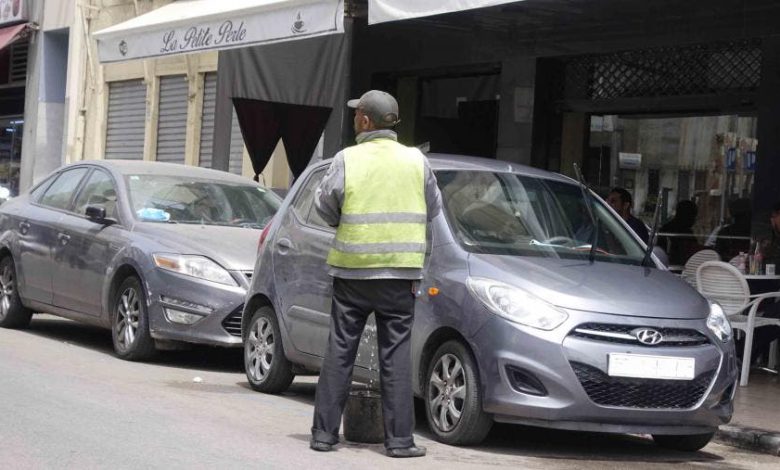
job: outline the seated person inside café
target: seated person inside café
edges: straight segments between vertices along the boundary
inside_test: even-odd
[[[730,260],[742,252],[747,253],[750,248],[751,222],[752,217],[750,200],[746,198],[740,198],[731,202],[729,206],[729,210],[732,216],[732,223],[724,227],[718,233],[715,248],[722,260]]]
[[[647,244],[649,240],[649,235],[646,225],[640,220],[632,215],[633,199],[630,193],[625,188],[615,187],[610,192],[606,201],[627,223],[634,232]]]
[[[668,255],[670,264],[675,265],[684,265],[691,256],[701,249],[699,242],[693,234],[693,227],[696,221],[698,210],[696,205],[693,201],[687,200],[678,201],[674,217],[668,222],[661,227],[660,232],[671,235],[667,237],[659,237],[658,245],[666,251]]]
[[[762,244],[764,260],[766,264],[773,264],[777,267],[780,263],[780,202],[776,202],[773,207],[769,219],[771,227],[771,233],[770,237],[766,242]],[[773,325],[756,328],[754,334],[752,357],[756,360],[766,359],[768,357],[769,347],[772,341],[780,339],[780,326]],[[780,302],[775,302],[775,299],[770,299],[762,304],[758,314],[768,318],[780,318]],[[741,356],[743,346],[740,340],[737,351]]]

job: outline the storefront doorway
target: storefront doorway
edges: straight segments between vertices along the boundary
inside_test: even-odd
[[[23,134],[24,120],[22,116],[10,116],[8,117],[0,117],[0,186],[7,189],[12,197],[18,195],[19,189],[19,177],[22,148],[22,138]]]

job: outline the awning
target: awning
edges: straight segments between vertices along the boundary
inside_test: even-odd
[[[93,33],[98,43],[100,62],[111,62],[211,50],[219,50],[307,38],[343,32],[344,5],[342,0],[179,0],[127,21]]]
[[[416,18],[498,5],[516,2],[522,0],[369,0],[369,24]]]
[[[27,33],[28,23],[21,24],[0,28],[0,50],[5,48],[14,42],[22,37]]]

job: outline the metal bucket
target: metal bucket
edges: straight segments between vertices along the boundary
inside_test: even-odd
[[[361,443],[383,443],[385,437],[383,423],[381,394],[368,390],[351,390],[346,403],[343,418],[343,433],[346,440]]]

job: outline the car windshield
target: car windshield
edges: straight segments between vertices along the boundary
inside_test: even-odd
[[[126,177],[133,212],[137,220],[151,222],[201,224],[253,228],[263,228],[275,213],[280,205],[280,198],[271,192],[261,187],[248,184],[239,184],[213,180],[166,175],[145,175],[130,175]]]
[[[510,173],[499,173],[476,171],[437,171],[436,175],[443,199],[447,219],[460,243],[470,252],[490,254],[587,259],[593,242],[596,237],[596,261],[640,265],[644,255],[644,249],[599,199],[593,198],[593,214],[598,228],[596,232],[580,186],[564,182]]]

